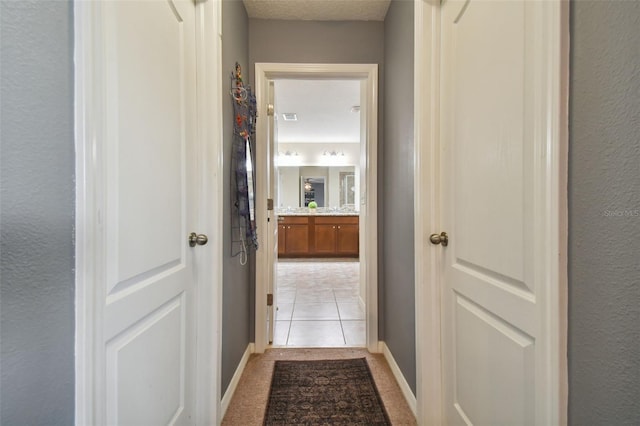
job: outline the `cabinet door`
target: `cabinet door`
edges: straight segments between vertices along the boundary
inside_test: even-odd
[[[309,250],[309,244],[308,225],[294,224],[286,225],[286,232],[285,245],[287,254],[308,254]]]
[[[346,255],[358,255],[359,251],[359,229],[358,225],[346,224],[337,225],[337,234],[336,250],[337,254]]]
[[[280,256],[286,253],[286,226],[284,225],[279,225],[278,234],[278,255]]]
[[[314,252],[320,254],[334,254],[336,250],[336,230],[337,226],[329,224],[318,224],[316,223],[314,229],[315,243]]]

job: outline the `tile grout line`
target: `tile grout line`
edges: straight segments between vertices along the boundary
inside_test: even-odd
[[[340,329],[342,333],[343,342],[346,346],[347,343],[346,340],[346,336],[344,330],[342,319],[342,318],[336,296],[335,295],[335,290],[333,287],[331,290],[334,300],[338,314],[338,316],[340,324]]]

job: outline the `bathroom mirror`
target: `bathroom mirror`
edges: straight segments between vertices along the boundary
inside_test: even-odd
[[[302,201],[300,207],[307,207],[311,201],[315,201],[318,207],[326,207],[325,194],[325,177],[317,176],[301,176],[300,179],[301,180],[300,184],[301,192],[300,196]]]
[[[349,208],[358,210],[358,193],[359,189],[358,174],[354,166],[280,166],[278,170],[278,186],[276,206],[281,209],[306,207],[312,199],[321,207],[339,209]],[[305,185],[308,189],[305,192]]]

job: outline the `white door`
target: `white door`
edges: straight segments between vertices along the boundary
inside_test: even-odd
[[[101,222],[103,239],[100,250],[104,250],[103,283],[97,294],[97,400],[97,424],[130,425],[192,424],[194,420],[195,382],[196,276],[195,251],[204,249],[198,245],[191,248],[187,238],[191,232],[198,232],[196,213],[198,208],[197,191],[195,107],[195,5],[189,0],[103,2],[104,74],[104,127],[101,157],[106,194]]]
[[[448,246],[440,248],[443,262],[442,318],[444,425],[551,425],[559,421],[552,414],[557,403],[559,380],[553,373],[558,341],[554,341],[552,293],[557,290],[557,276],[552,275],[558,260],[557,245],[551,244],[558,213],[552,205],[557,164],[551,164],[556,154],[557,140],[553,130],[558,121],[557,103],[551,96],[561,70],[554,56],[560,49],[552,44],[558,37],[557,2],[449,0],[442,5],[441,24],[441,171],[442,229],[448,236]]]
[[[278,198],[277,189],[278,191],[277,148],[277,121],[275,101],[275,88],[273,79],[268,81],[268,100],[270,107],[268,118],[268,197],[271,200],[268,213],[268,226],[267,233],[269,237],[266,239],[268,247],[268,294],[270,299],[268,309],[268,341],[271,345],[274,339],[275,325],[277,310],[277,273],[278,251],[278,220],[275,207]]]

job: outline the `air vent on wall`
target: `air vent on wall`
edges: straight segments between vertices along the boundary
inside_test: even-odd
[[[283,113],[282,115],[284,120],[287,121],[297,121],[297,114],[295,113]]]

